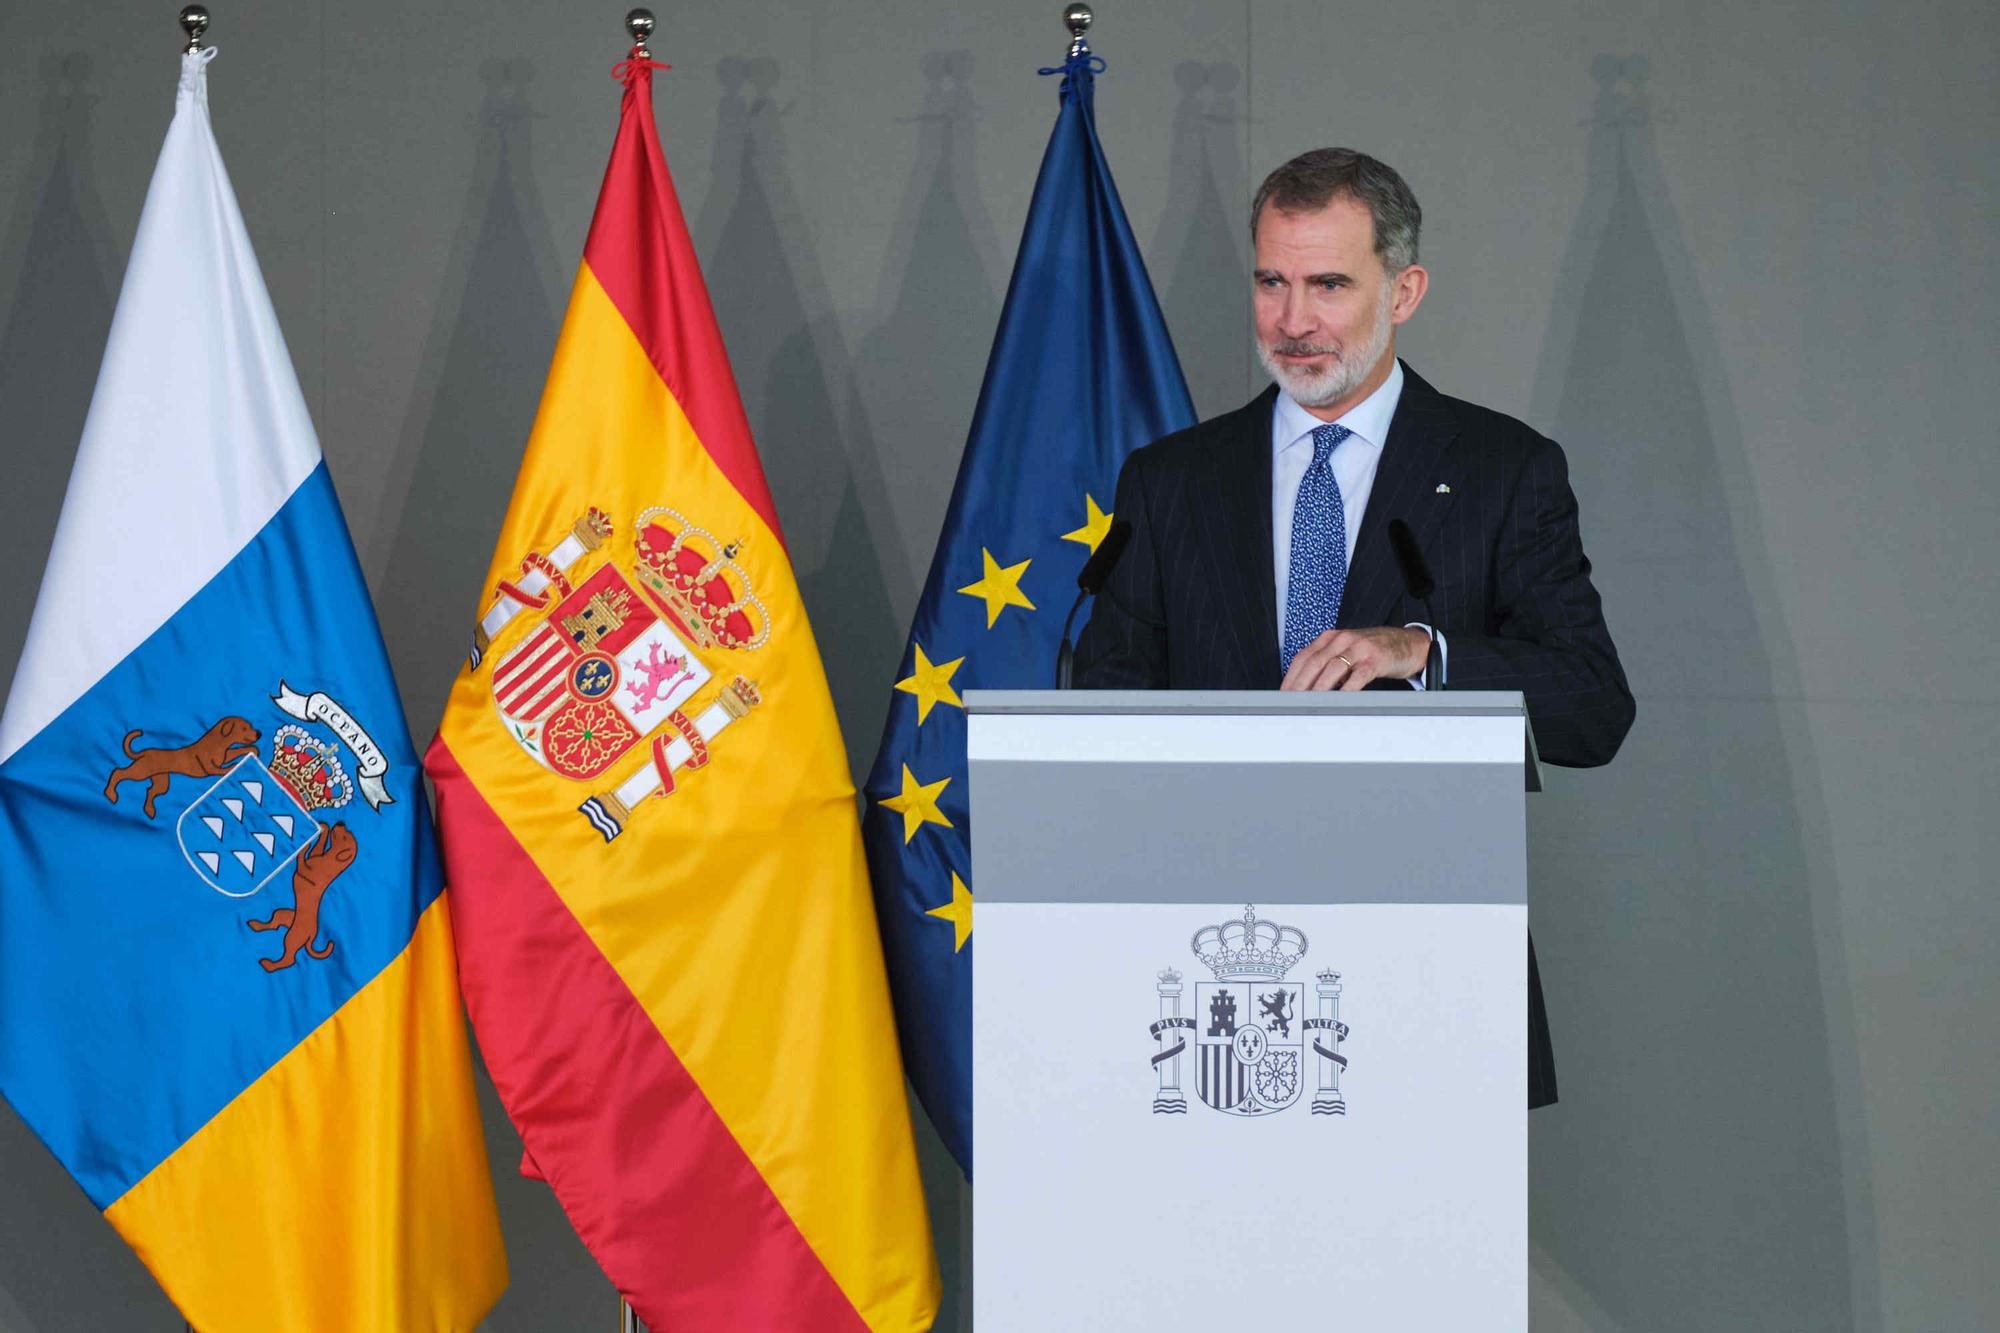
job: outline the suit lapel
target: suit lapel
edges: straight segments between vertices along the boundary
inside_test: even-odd
[[[1457,425],[1439,393],[1404,363],[1404,387],[1390,427],[1358,537],[1339,616],[1341,627],[1369,627],[1384,624],[1404,587],[1386,531],[1390,522],[1399,517],[1409,524],[1420,546],[1425,546],[1454,497],[1435,495],[1437,466],[1457,434]]]
[[[1262,683],[1276,674],[1278,659],[1272,531],[1272,498],[1271,415],[1276,393],[1275,386],[1222,421],[1218,446],[1207,455],[1207,497],[1191,496],[1218,582],[1217,597],[1228,612],[1228,632],[1248,683]]]

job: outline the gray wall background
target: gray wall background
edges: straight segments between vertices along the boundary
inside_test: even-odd
[[[2000,690],[1987,666],[2000,628],[1996,348],[2000,10],[1986,3],[1777,0],[1754,6],[1636,0],[1328,5],[1302,0],[1104,2],[1098,29],[1100,130],[1204,415],[1250,395],[1243,205],[1260,174],[1305,146],[1347,142],[1399,165],[1425,204],[1432,291],[1403,349],[1443,389],[1521,416],[1567,445],[1610,618],[1640,701],[1639,724],[1613,768],[1553,777],[1531,809],[1533,912],[1559,1058],[1562,1103],[1533,1117],[1532,1256],[1537,1327],[1599,1330],[2000,1328],[2000,1150],[1995,789],[2000,789]],[[1056,0],[955,7],[901,0],[663,8],[657,112],[824,649],[856,768],[865,769],[958,458],[1055,101]],[[376,597],[417,735],[434,727],[534,408],[611,139],[623,5],[218,3],[211,100],[221,142]],[[173,102],[175,3],[0,8],[0,562],[0,687],[18,654],[147,180]],[[0,1108],[0,1329],[179,1328],[156,1287],[12,1113]],[[517,1141],[486,1088],[487,1124],[515,1280],[490,1329],[610,1328],[615,1299],[542,1187],[516,1178]],[[928,1136],[927,1176],[950,1293],[940,1328],[963,1328],[962,1191]]]

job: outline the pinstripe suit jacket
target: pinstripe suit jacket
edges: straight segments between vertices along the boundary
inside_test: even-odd
[[[1355,546],[1338,622],[1341,627],[1396,625],[1426,618],[1422,606],[1408,602],[1386,533],[1392,519],[1408,522],[1437,580],[1430,620],[1448,639],[1451,688],[1523,691],[1542,759],[1562,766],[1594,766],[1610,761],[1632,722],[1635,707],[1594,590],[1562,449],[1518,421],[1439,393],[1405,364],[1405,380]],[[1132,453],[1119,476],[1114,512],[1134,525],[1132,539],[1083,631],[1077,650],[1076,684],[1089,688],[1276,689],[1281,679],[1273,565],[1271,423],[1275,386],[1241,409],[1154,442]]]
[[[1357,539],[1339,616],[1341,627],[1397,625],[1427,617],[1406,599],[1386,531],[1396,517],[1408,522],[1437,580],[1429,620],[1448,638],[1450,687],[1523,692],[1542,759],[1565,766],[1595,766],[1611,760],[1634,719],[1634,704],[1592,584],[1562,449],[1518,421],[1438,392],[1405,364],[1406,378]],[[1085,688],[1265,689],[1281,683],[1272,535],[1272,387],[1243,408],[1146,445],[1130,455],[1119,477],[1114,512],[1134,525],[1132,537],[1077,644],[1076,683]],[[1530,945],[1530,1105],[1555,1100],[1552,1053]]]

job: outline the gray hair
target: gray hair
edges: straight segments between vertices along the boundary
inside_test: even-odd
[[[1392,275],[1417,262],[1422,210],[1408,185],[1394,169],[1369,155],[1347,148],[1321,148],[1302,153],[1267,175],[1253,199],[1250,220],[1253,244],[1260,216],[1267,203],[1286,213],[1318,211],[1339,197],[1352,198],[1368,207],[1372,219],[1375,251]]]

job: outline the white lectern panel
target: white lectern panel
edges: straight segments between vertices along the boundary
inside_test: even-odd
[[[974,1311],[979,1330],[1299,1327],[1526,1329],[1524,716],[1517,696],[1399,699],[969,694],[974,898]]]
[[[1242,920],[1243,903],[1198,904],[980,904],[976,909],[974,1120],[975,1329],[981,1330],[1297,1329],[1486,1330],[1526,1329],[1525,922],[1521,906],[1355,905],[1274,909],[1267,920],[1306,937],[1305,956],[1278,980],[1219,980],[1189,949],[1199,927]],[[1255,1064],[1239,1058],[1249,1031],[1263,1031]],[[1316,1053],[1337,1048],[1345,1069]]]

